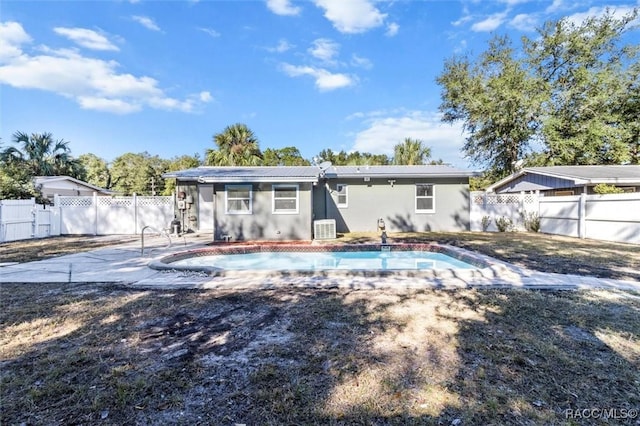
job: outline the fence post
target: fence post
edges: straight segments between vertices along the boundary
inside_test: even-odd
[[[133,192],[133,199],[134,219],[134,234],[137,235],[138,233],[138,205],[137,194]]]
[[[31,198],[32,204],[32,212],[31,210],[32,216],[32,238],[37,238],[38,236],[39,224],[38,218],[38,214],[36,210],[38,205],[37,206],[36,201],[34,197]]]
[[[580,194],[579,205],[579,225],[578,232],[579,238],[586,239],[586,195],[584,192]]]
[[[94,208],[94,235],[98,235],[98,225],[99,221],[98,212],[98,203],[97,192],[93,191],[93,198],[92,200]]]

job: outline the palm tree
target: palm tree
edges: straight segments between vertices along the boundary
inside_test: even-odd
[[[18,167],[24,169],[32,176],[43,176],[66,175],[78,178],[82,178],[84,171],[82,164],[70,155],[70,149],[67,142],[63,140],[54,140],[51,133],[34,133],[30,135],[23,132],[16,132],[13,136],[13,142],[20,147],[8,147],[0,152],[0,160],[5,164]]]
[[[223,132],[214,135],[214,141],[218,148],[217,150],[211,149],[207,149],[206,156],[206,164],[216,166],[253,166],[262,164],[262,155],[258,145],[258,141],[254,134],[245,124],[238,123],[226,127]]]
[[[405,138],[403,142],[399,143],[394,146],[394,154],[393,163],[397,165],[423,165],[431,156],[431,149],[423,144],[421,140]]]

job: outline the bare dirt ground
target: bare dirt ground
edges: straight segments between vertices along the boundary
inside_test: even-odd
[[[0,424],[68,425],[73,424],[160,424],[270,425],[319,424],[349,425],[602,424],[602,414],[613,416],[607,424],[638,424],[640,373],[640,295],[626,292],[584,291],[462,290],[364,291],[285,288],[255,292],[217,290],[139,291],[120,286],[93,284],[15,284],[0,285]],[[578,240],[526,234],[517,242],[498,234],[442,234],[438,238],[453,240],[489,254],[560,273],[559,268],[637,279],[638,257],[634,247],[597,242],[606,251],[590,254],[596,245]],[[577,412],[596,409],[601,417],[575,418]],[[433,241],[435,234],[405,235],[401,238]],[[372,236],[347,235],[341,241],[359,241]],[[40,248],[32,256],[46,256],[55,249]],[[0,244],[0,257],[16,251]],[[81,241],[73,241],[74,250],[85,249]],[[64,241],[53,239],[60,251]]]

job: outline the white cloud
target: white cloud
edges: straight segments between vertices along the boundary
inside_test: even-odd
[[[472,16],[469,11],[468,7],[466,5],[463,7],[462,16],[457,20],[452,22],[453,27],[454,26],[459,26],[464,24],[472,20]]]
[[[354,66],[366,69],[371,69],[373,66],[372,62],[369,59],[353,54],[351,60],[351,64]]]
[[[105,36],[93,30],[82,28],[75,28],[55,27],[54,32],[67,38],[81,46],[89,49],[105,51],[118,51],[119,49],[116,45],[112,44]]]
[[[503,23],[505,19],[507,14],[504,12],[500,12],[502,13],[497,13],[490,16],[483,21],[477,22],[472,25],[471,30],[477,32],[488,32],[492,31],[496,29]]]
[[[324,15],[334,26],[338,31],[344,33],[361,33],[382,25],[387,15],[380,12],[373,4],[372,0],[314,0],[315,5],[325,10]]]
[[[286,40],[285,39],[281,39],[275,47],[267,47],[266,50],[270,52],[283,53],[291,49],[296,46],[291,44]]]
[[[148,17],[144,16],[134,15],[136,16],[132,16],[132,19],[145,27],[150,30],[155,31],[161,31],[160,27],[154,22],[154,20]]]
[[[213,29],[201,27],[199,27],[198,30],[202,31],[214,38],[220,37],[221,35],[219,32]]]
[[[633,12],[634,7],[630,6],[603,6],[599,7],[591,7],[588,11],[571,15],[567,17],[568,21],[576,25],[580,25],[586,20],[590,18],[598,17],[602,16],[606,14],[608,10],[615,18],[620,19],[625,16]]]
[[[391,37],[395,36],[398,32],[400,27],[399,26],[397,23],[389,23],[387,26],[387,30],[385,33],[386,36]]]
[[[291,5],[290,0],[267,0],[267,7],[274,13],[278,15],[291,16],[298,15],[302,8],[295,6]]]
[[[440,114],[426,111],[377,111],[365,114],[360,113],[352,115],[351,118],[359,118],[364,115],[363,123],[367,128],[356,134],[352,150],[380,154],[393,155],[393,146],[407,138],[417,139],[423,141],[425,145],[431,148],[433,159],[441,159],[445,162],[463,166],[465,162],[460,150],[464,143],[464,138],[461,125],[450,125],[442,122]]]
[[[131,74],[119,72],[120,64],[113,60],[109,61],[82,56],[78,51],[67,49],[51,49],[46,46],[40,46],[38,54],[30,54],[22,51],[21,44],[31,40],[20,24],[9,23],[0,25],[2,44],[6,45],[0,52],[9,52],[0,66],[0,84],[5,84],[22,89],[36,89],[55,93],[73,100],[79,104],[82,108],[123,114],[139,111],[145,107],[191,112],[200,104],[211,100],[211,95],[207,92],[189,96],[185,101],[170,97],[160,88],[157,80],[146,76],[135,76]]]
[[[32,39],[24,30],[20,24],[16,22],[0,22],[0,63],[4,61],[21,55],[21,45],[31,43]]]
[[[530,14],[519,14],[512,18],[509,22],[509,26],[518,30],[525,32],[535,31],[538,24],[538,19],[536,15]]]
[[[547,13],[552,13],[563,9],[566,8],[564,0],[553,0],[552,4],[545,9],[546,14]]]
[[[296,66],[285,63],[281,67],[284,72],[291,77],[310,76],[314,78],[316,87],[321,91],[329,91],[354,85],[358,81],[355,77],[340,73],[331,73],[325,69],[306,66]]]
[[[137,112],[142,109],[141,105],[124,101],[120,99],[111,99],[87,96],[78,96],[77,101],[83,109],[94,110],[113,113],[122,115]]]
[[[313,41],[313,46],[308,49],[309,53],[316,58],[328,63],[332,63],[335,56],[339,53],[340,45],[336,43],[331,40],[325,38],[321,38]]]
[[[211,96],[210,92],[206,91],[203,91],[198,94],[198,96],[199,100],[203,102],[209,102],[213,100],[212,96]]]

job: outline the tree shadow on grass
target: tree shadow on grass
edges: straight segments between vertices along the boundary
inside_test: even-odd
[[[608,293],[458,290],[454,291],[355,291],[344,289],[291,288],[245,291],[136,291],[110,286],[73,286],[53,284],[36,286],[12,285],[2,286],[2,333],[8,337],[2,353],[3,406],[0,423],[59,424],[100,422],[138,424],[458,424],[551,424],[565,422],[564,409],[638,407],[640,301]]]

